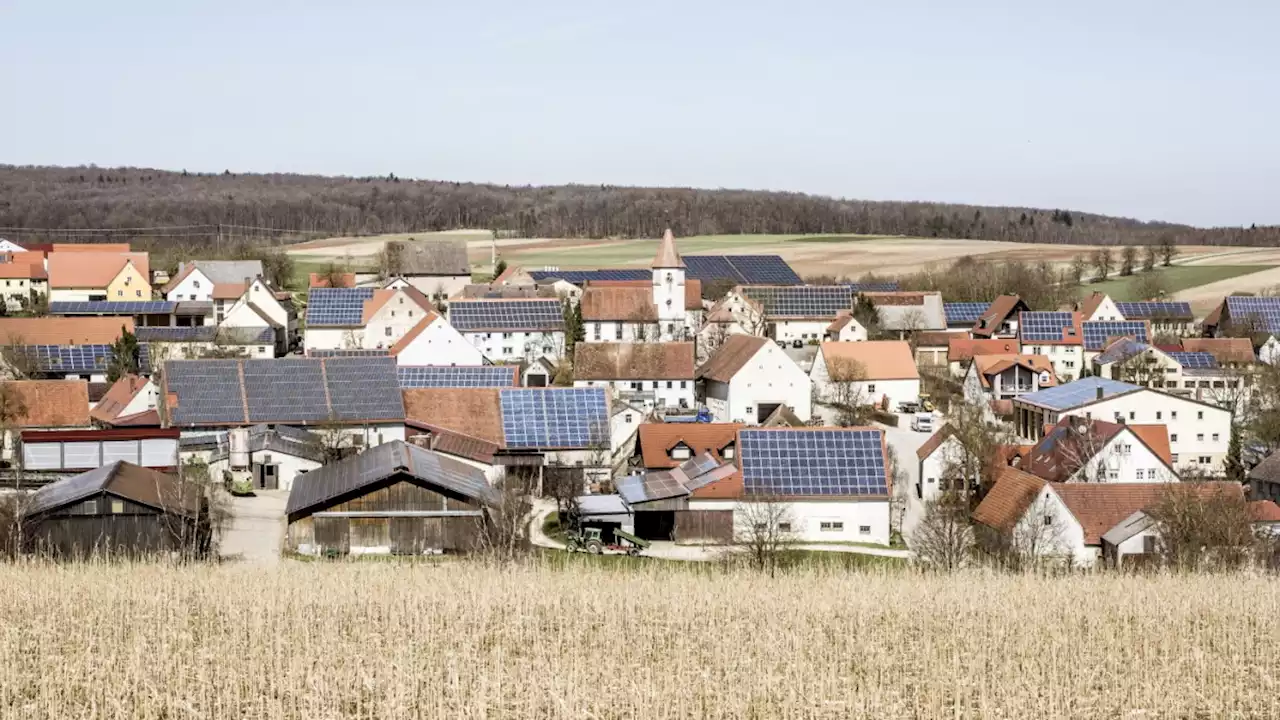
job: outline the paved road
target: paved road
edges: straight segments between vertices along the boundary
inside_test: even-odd
[[[242,497],[228,496],[231,502],[232,517],[222,536],[219,549],[220,555],[225,558],[242,560],[250,563],[271,565],[279,563],[285,535],[285,510],[287,505],[288,491],[259,490],[254,497]]]

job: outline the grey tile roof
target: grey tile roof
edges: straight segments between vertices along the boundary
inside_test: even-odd
[[[262,262],[258,260],[228,261],[221,260],[198,260],[193,263],[212,283],[242,283],[247,279],[254,279],[264,274]]]

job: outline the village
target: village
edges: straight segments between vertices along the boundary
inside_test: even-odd
[[[1228,296],[1208,317],[1195,318],[1188,303],[1159,299],[1122,303],[1096,292],[1067,307],[1032,307],[1015,293],[964,303],[888,281],[808,284],[778,256],[683,255],[669,230],[649,267],[582,270],[506,267],[486,283],[475,282],[464,243],[446,240],[401,241],[394,272],[315,272],[301,294],[273,284],[257,260],[190,260],[172,274],[151,270],[148,254],[121,244],[4,245],[0,415],[4,436],[0,481],[13,505],[16,551],[53,557],[215,555],[252,559],[473,553],[519,540],[550,549],[704,561],[738,549],[760,560],[784,547],[881,556],[949,567],[979,555],[1081,568],[1125,568],[1160,563],[1194,533],[1201,549],[1280,534],[1280,455],[1242,432],[1272,408],[1280,297]]]

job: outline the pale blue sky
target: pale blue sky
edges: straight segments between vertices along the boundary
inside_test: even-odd
[[[1280,4],[1264,1],[1076,1],[704,2],[410,1],[134,0],[79,2],[0,0],[0,163],[71,165],[89,163],[199,170],[278,171],[543,184],[564,182],[781,189],[869,199],[926,200],[1068,208],[1207,225],[1280,224]]]

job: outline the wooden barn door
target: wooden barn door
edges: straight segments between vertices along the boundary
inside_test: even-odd
[[[685,510],[676,512],[675,541],[680,542],[731,542],[733,533],[733,510]]]
[[[349,532],[348,519],[344,517],[313,517],[314,540],[321,553],[335,552],[346,555],[349,551]]]

